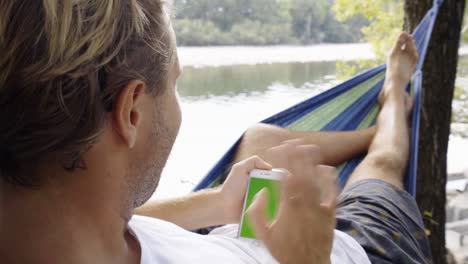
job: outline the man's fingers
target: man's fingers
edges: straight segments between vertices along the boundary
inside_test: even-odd
[[[332,209],[336,207],[338,192],[338,188],[336,182],[337,175],[335,167],[325,166],[322,165],[317,167],[317,172],[320,179],[321,193],[320,198],[320,202],[322,206]]]
[[[232,169],[230,170],[234,173],[243,174],[248,174],[253,170],[255,169],[270,170],[272,169],[272,165],[271,165],[259,157],[257,156],[253,156],[233,165]]]
[[[267,197],[267,189],[263,189],[255,196],[254,200],[246,212],[248,221],[252,227],[254,232],[257,239],[264,240],[266,237],[268,229],[268,223],[265,216],[265,212]]]
[[[300,178],[292,174],[288,174],[283,179],[281,196],[281,200],[290,207],[295,208],[303,206],[305,197],[304,181]]]
[[[255,156],[253,157],[254,167],[257,169],[269,170],[273,169],[272,165],[268,163],[262,159],[257,156]]]
[[[277,146],[276,146],[269,149],[264,152],[263,157],[267,160],[277,168],[283,168],[287,167],[288,163],[288,159],[287,152],[288,154],[288,149],[292,147],[292,145],[285,144]]]
[[[323,164],[323,156],[321,152],[319,147],[315,145],[302,145],[296,147],[295,151],[292,158],[293,160],[293,166],[291,169],[292,173],[295,174],[308,177],[314,174],[313,167],[319,164]]]
[[[336,168],[329,166],[319,165],[313,167],[313,175],[298,176],[288,173],[284,178],[282,186],[282,199],[293,207],[303,206],[310,207],[316,207],[320,205],[332,208],[336,205],[336,201],[338,192],[336,184]]]
[[[281,168],[285,168],[289,170],[294,174],[301,175],[306,174],[310,174],[310,170],[308,168],[311,166],[323,163],[323,157],[318,146],[314,145],[303,145],[303,140],[299,139],[289,141],[285,144],[271,148],[266,151],[264,155],[265,159],[269,161],[277,167]]]

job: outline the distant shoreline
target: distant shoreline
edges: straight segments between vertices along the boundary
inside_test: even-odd
[[[359,43],[357,44],[325,44],[309,46],[220,46],[198,47],[179,47],[178,50],[180,61],[183,66],[198,67],[211,67],[235,65],[249,65],[278,63],[307,62],[317,62],[342,60],[346,61],[357,60],[368,60],[375,59],[375,55],[372,50],[371,45]]]
[[[280,63],[292,63],[296,62],[301,63],[331,61],[338,61],[371,60],[375,59],[375,54],[372,50],[372,45],[365,43],[353,43],[349,44],[323,44],[308,46],[219,46],[197,47],[179,47],[178,51],[181,64],[188,67],[214,67],[236,65],[250,65]],[[460,56],[468,55],[468,44],[460,47]]]

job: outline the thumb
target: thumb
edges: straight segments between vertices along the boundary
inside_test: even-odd
[[[265,240],[268,230],[269,225],[268,224],[265,216],[265,212],[267,197],[268,194],[266,189],[264,188],[255,195],[254,200],[247,210],[246,213],[248,218],[247,218],[249,222],[252,227],[256,237],[260,240]]]

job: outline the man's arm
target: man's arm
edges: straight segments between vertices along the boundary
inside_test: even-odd
[[[153,217],[177,224],[177,225],[188,230],[194,230],[205,227],[226,224],[223,207],[220,188],[209,189],[190,194],[184,197],[159,201],[151,201],[139,208],[135,209],[135,214]]]
[[[183,197],[161,201],[152,201],[135,210],[135,214],[158,218],[178,225],[188,230],[194,230],[206,227],[240,222],[243,201],[248,183],[248,174],[254,169],[271,169],[270,165],[266,163],[258,157],[252,157],[234,165],[224,184],[218,188],[208,189],[193,193]]]

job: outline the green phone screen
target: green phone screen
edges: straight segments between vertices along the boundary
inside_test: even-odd
[[[256,194],[264,188],[266,188],[268,193],[268,199],[265,213],[267,220],[271,221],[274,219],[277,213],[279,205],[279,181],[277,180],[268,179],[251,177],[250,180],[248,191],[246,199],[246,204],[245,209],[249,208]],[[255,239],[256,238],[247,216],[244,212],[243,217],[241,224],[240,237],[249,238]]]

